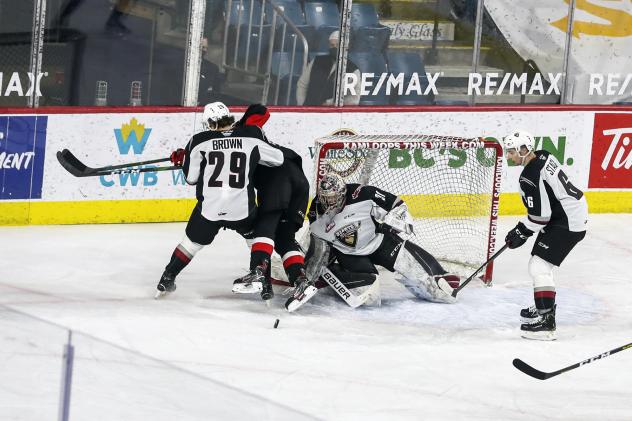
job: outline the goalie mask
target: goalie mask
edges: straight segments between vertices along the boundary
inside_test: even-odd
[[[230,113],[230,111],[226,105],[221,102],[215,102],[205,105],[203,113],[203,124],[206,130],[216,130],[234,124],[234,117]]]
[[[320,204],[324,209],[326,213],[332,211],[336,212],[340,211],[344,205],[346,193],[346,185],[342,177],[334,173],[328,173],[320,180],[318,187],[318,199]]]

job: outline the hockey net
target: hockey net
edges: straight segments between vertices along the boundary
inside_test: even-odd
[[[414,232],[409,238],[431,253],[450,271],[464,275],[469,275],[486,261],[494,251],[502,166],[502,147],[497,142],[474,138],[469,139],[456,137],[427,135],[334,135],[316,140],[314,187],[325,173],[333,171],[343,177],[347,183],[357,183],[376,186],[399,196],[405,201],[414,220]],[[482,279],[487,283],[491,282],[493,267],[491,263],[483,273]]]

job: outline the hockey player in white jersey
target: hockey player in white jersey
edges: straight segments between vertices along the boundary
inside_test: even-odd
[[[378,272],[374,265],[379,265],[392,272],[398,272],[397,278],[415,297],[435,302],[452,303],[456,300],[451,296],[452,288],[458,286],[460,279],[457,275],[449,274],[433,256],[412,241],[402,239],[397,233],[412,233],[412,219],[404,202],[395,195],[370,185],[346,184],[340,176],[334,173],[327,173],[319,182],[316,196],[309,209],[310,231],[311,235],[331,245],[331,259],[326,259],[324,268],[315,274],[326,281],[346,301],[354,307],[360,304],[357,296],[349,297],[352,292],[345,290],[343,294],[339,289],[340,284],[349,289],[355,286],[366,286],[376,281]],[[440,278],[447,280],[442,285],[450,290],[443,290],[438,282]]]
[[[504,146],[507,159],[524,167],[520,176],[519,183],[523,203],[527,210],[527,216],[508,233],[505,240],[510,249],[517,248],[524,244],[534,233],[538,233],[532,250],[528,268],[533,281],[535,305],[521,311],[522,324],[521,328],[522,336],[531,339],[554,340],[556,328],[555,315],[556,311],[553,269],[561,264],[573,248],[585,237],[588,211],[586,200],[582,191],[572,184],[561,165],[554,156],[543,150],[534,151],[534,137],[525,131],[516,131],[504,138]]]
[[[199,250],[211,243],[221,228],[233,229],[246,237],[250,236],[256,212],[255,193],[251,180],[257,165],[280,166],[284,160],[282,152],[265,142],[263,132],[256,126],[233,127],[235,120],[226,106],[219,101],[205,106],[203,114],[203,122],[207,129],[193,136],[185,148],[173,152],[171,159],[176,166],[181,166],[187,183],[196,186],[196,196],[198,200],[186,226],[185,235],[174,251],[157,286],[157,297],[176,289],[175,278],[191,260]]]

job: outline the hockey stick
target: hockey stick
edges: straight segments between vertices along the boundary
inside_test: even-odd
[[[81,177],[96,176],[121,173],[116,171],[136,166],[166,162],[170,161],[170,158],[163,158],[139,162],[94,168],[87,166],[82,162],[73,154],[67,149],[60,151],[58,151],[56,155],[59,162],[68,172],[77,177]],[[127,171],[124,173],[133,172],[144,172],[161,170],[160,171],[177,169],[178,167],[173,166],[171,167],[162,167],[149,169],[134,169],[134,171]]]
[[[506,244],[497,251],[482,265],[468,278],[458,287],[454,289],[451,293],[452,297],[456,297],[459,292],[485,267],[497,257],[505,250],[506,250],[509,244]],[[440,289],[445,290],[445,286]],[[445,280],[443,281],[448,283]]]
[[[545,380],[558,375],[606,357],[629,348],[632,348],[632,343],[627,344],[606,352],[572,365],[553,372],[544,372],[536,369],[519,359],[513,359],[513,366],[522,372],[534,378],[541,380]]]

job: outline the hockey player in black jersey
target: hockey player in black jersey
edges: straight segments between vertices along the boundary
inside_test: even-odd
[[[273,248],[281,256],[288,279],[294,290],[286,306],[291,311],[294,297],[312,296],[316,290],[312,282],[306,278],[303,252],[295,240],[295,234],[302,227],[309,198],[309,184],[303,172],[301,158],[294,150],[270,143],[274,147],[279,149],[284,154],[284,163],[278,167],[269,167],[259,166],[255,172],[253,181],[257,190],[258,212],[254,226],[254,241],[251,247],[250,273],[234,282],[233,292],[254,292],[250,286],[253,281],[259,280],[263,284],[262,297],[266,299],[272,298],[273,294],[270,279],[270,259]],[[266,107],[260,104],[253,104],[247,110],[236,126],[256,126],[260,128],[268,121],[270,114]]]
[[[412,219],[404,202],[398,197],[375,186],[354,184],[345,184],[343,179],[335,173],[328,173],[319,181],[316,198],[312,202],[308,215],[311,235],[331,246],[331,257],[326,259],[322,271],[316,271],[345,301],[354,307],[362,303],[358,296],[350,297],[351,292],[342,287],[367,286],[377,281],[377,265],[399,274],[398,280],[416,297],[435,302],[451,303],[456,300],[451,296],[452,288],[458,286],[460,279],[457,275],[449,274],[433,256],[412,241],[402,239],[397,233],[411,234],[413,229]],[[447,281],[441,285],[438,281],[442,278]],[[366,299],[371,296],[363,294]]]
[[[559,266],[575,246],[585,237],[587,220],[587,203],[582,191],[573,185],[555,157],[543,150],[534,151],[534,139],[528,132],[516,131],[503,139],[507,159],[524,167],[519,179],[520,191],[523,203],[527,210],[527,216],[508,233],[505,240],[510,249],[517,248],[524,244],[534,233],[538,233],[528,266],[529,272],[533,280],[535,305],[521,311],[522,324],[521,328],[522,336],[529,339],[554,340],[556,328],[555,317],[556,310],[553,268]]]
[[[248,237],[251,233],[256,212],[255,194],[252,178],[257,165],[278,166],[283,163],[283,153],[266,142],[262,130],[255,126],[233,127],[235,120],[226,106],[219,101],[205,106],[203,114],[203,123],[208,129],[193,136],[185,148],[173,152],[171,159],[176,166],[181,166],[187,183],[196,186],[196,196],[198,200],[186,226],[185,236],[175,249],[158,284],[156,298],[176,289],[175,278],[191,260],[199,250],[211,243],[221,228],[232,229]]]

